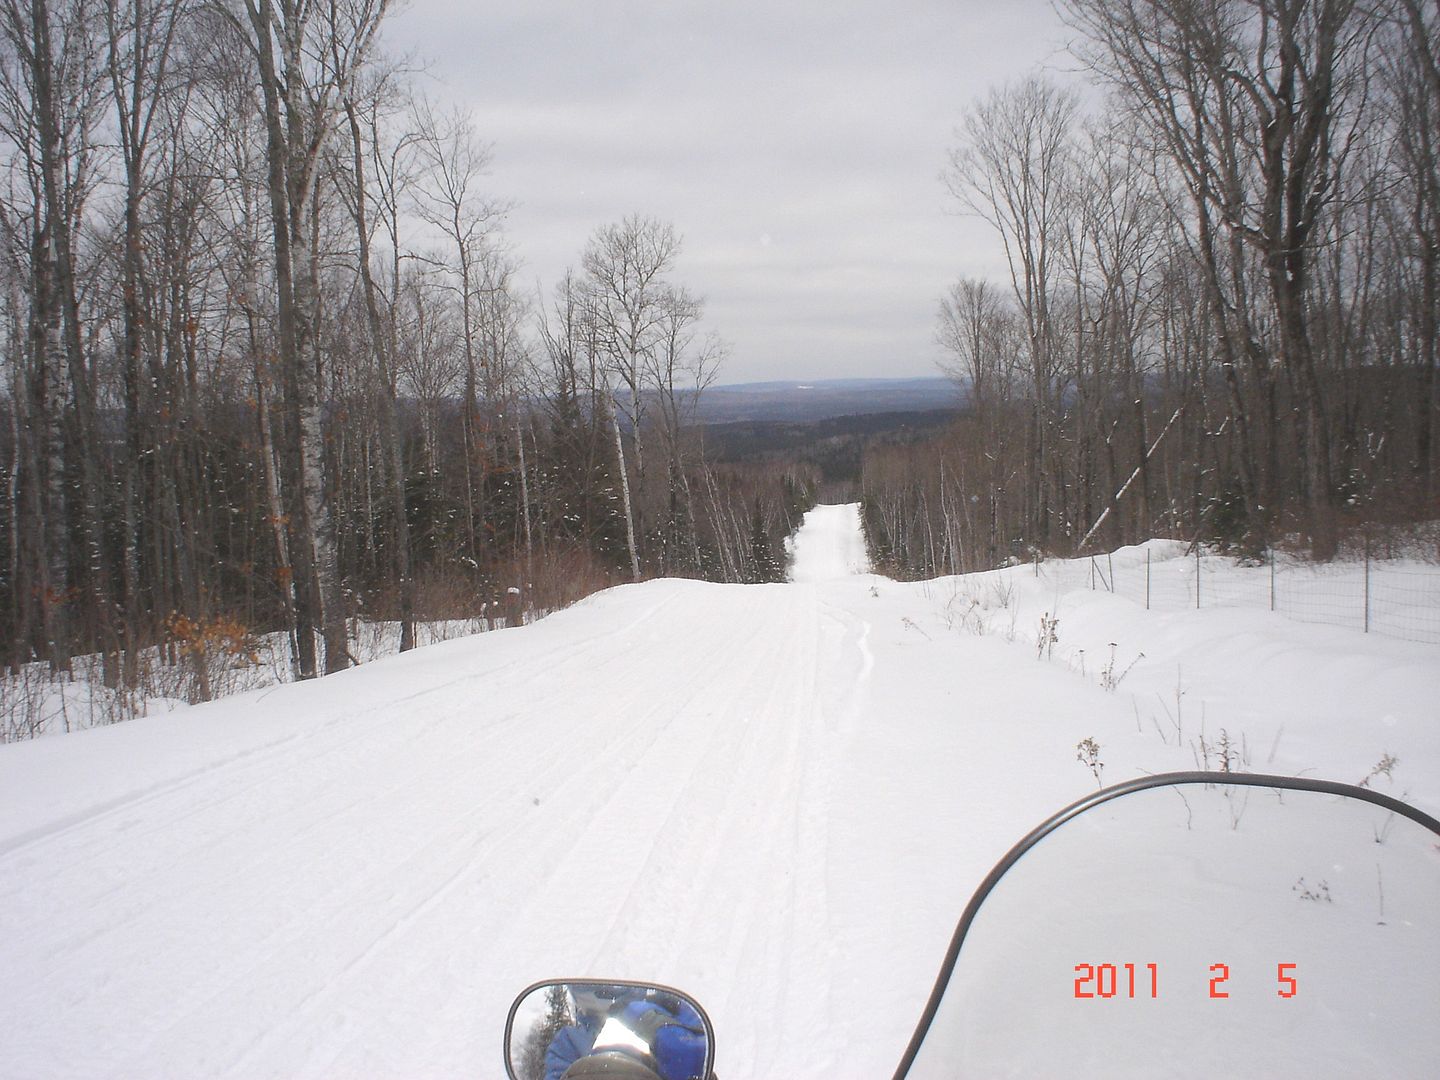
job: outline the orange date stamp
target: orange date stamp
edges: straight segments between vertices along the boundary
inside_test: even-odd
[[[1093,964],[1082,963],[1074,965],[1074,999],[1157,999],[1160,995],[1160,973],[1158,964],[1112,963]],[[1298,995],[1298,964],[1282,962],[1276,965],[1276,996],[1288,1000]],[[1223,963],[1209,965],[1208,997],[1217,1000],[1228,1000],[1231,992],[1225,987],[1231,976],[1230,965]]]

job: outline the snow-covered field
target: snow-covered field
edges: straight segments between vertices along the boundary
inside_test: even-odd
[[[530,626],[454,640],[307,684],[280,686],[121,725],[0,747],[0,985],[7,1012],[0,1067],[3,1077],[500,1076],[505,1009],[522,986],[546,976],[643,977],[689,989],[715,1020],[721,1078],[888,1076],[907,1042],[966,898],[998,857],[1034,823],[1097,785],[1076,744],[1096,740],[1105,781],[1207,765],[1362,781],[1440,815],[1440,648],[1292,621],[1260,609],[1158,610],[1027,567],[906,585],[865,573],[855,507],[817,507],[795,540],[793,583],[744,587],[666,580],[612,589]],[[1183,555],[1155,543],[1151,563],[1162,568]],[[1041,650],[1042,620],[1057,619],[1054,645]]]

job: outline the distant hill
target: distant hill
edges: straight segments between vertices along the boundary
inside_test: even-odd
[[[747,422],[807,422],[837,417],[878,413],[923,412],[957,409],[964,404],[965,393],[952,380],[937,377],[901,379],[848,379],[762,382],[713,386],[702,393],[696,419],[706,425]]]
[[[954,408],[855,413],[813,420],[749,420],[707,424],[701,429],[707,458],[720,462],[772,461],[813,463],[819,466],[824,481],[859,481],[865,446],[872,441],[911,442],[935,436],[954,420],[957,414]]]

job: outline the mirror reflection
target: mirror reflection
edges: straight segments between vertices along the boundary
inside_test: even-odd
[[[607,1077],[616,1080],[702,1080],[709,1075],[712,1035],[709,1021],[696,1001],[675,990],[654,985],[622,982],[572,981],[540,984],[525,991],[513,1006],[507,1035],[506,1058],[511,1077],[517,1080],[584,1080],[591,1077]]]

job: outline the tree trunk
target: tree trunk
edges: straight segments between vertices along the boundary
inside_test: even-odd
[[[43,450],[36,455],[43,471],[43,539],[37,547],[36,568],[43,572],[37,581],[45,656],[53,672],[70,672],[71,641],[68,615],[70,544],[65,477],[65,410],[67,397],[63,377],[59,325],[60,315],[52,294],[52,257],[50,237],[42,230],[35,244],[32,326],[39,408],[44,423]]]
[[[616,454],[626,526],[628,549],[630,554],[632,579],[638,582],[641,577],[639,557],[636,541],[636,534],[631,504],[631,497],[620,426],[618,420],[618,410],[612,394],[609,398],[611,423],[614,436]]]
[[[356,187],[353,207],[358,241],[358,262],[364,295],[367,319],[379,385],[378,404],[381,417],[381,443],[387,495],[393,523],[392,538],[399,594],[401,633],[400,651],[408,651],[415,647],[415,583],[411,565],[410,534],[404,487],[405,472],[398,416],[397,389],[378,301],[378,292],[370,265],[370,240],[367,205],[368,199],[362,137],[355,104],[347,98],[345,107],[351,133],[353,153],[352,160]]]
[[[32,0],[32,63],[34,110],[39,145],[42,186],[53,294],[52,302],[60,314],[63,353],[70,377],[77,452],[81,468],[80,522],[85,544],[85,574],[98,644],[103,656],[104,685],[117,686],[119,678],[107,555],[104,549],[96,415],[93,388],[84,357],[61,142],[60,105],[55,95],[53,57],[46,0]]]
[[[530,493],[524,443],[524,434],[517,407],[516,425],[517,455],[521,489],[523,532],[526,556],[527,590],[533,580],[533,542],[531,524]]]

